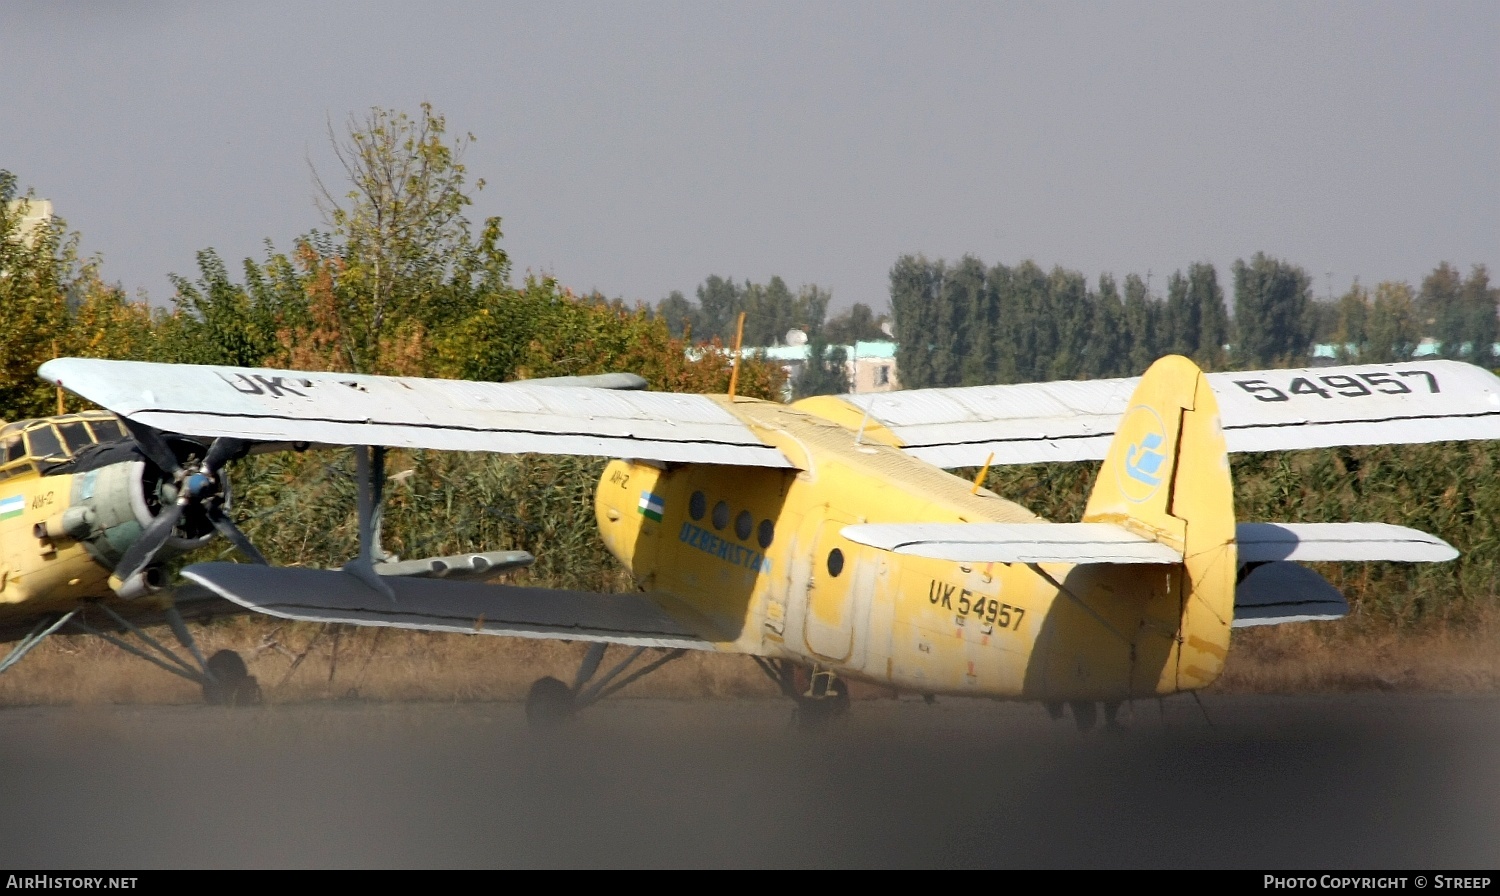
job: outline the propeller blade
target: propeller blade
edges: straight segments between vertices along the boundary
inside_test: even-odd
[[[214,440],[209,449],[204,462],[204,468],[212,475],[216,477],[221,467],[227,462],[240,459],[246,455],[251,447],[252,443],[246,440],[227,437],[221,437]]]
[[[253,562],[262,565],[270,565],[267,560],[248,538],[223,512],[221,507],[215,506],[208,510],[207,516],[218,531],[226,537],[242,554]]]
[[[177,474],[181,468],[176,456],[157,429],[137,422],[121,415],[120,419],[145,454],[160,470],[173,475]]]
[[[140,536],[129,548],[117,566],[114,575],[121,580],[128,580],[148,566],[173,532],[184,511],[184,504],[174,503],[162,511],[145,529]]]

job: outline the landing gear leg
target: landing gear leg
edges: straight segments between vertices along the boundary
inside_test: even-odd
[[[525,703],[528,722],[534,728],[551,727],[572,718],[577,712],[619,691],[623,688],[687,653],[685,648],[667,649],[658,657],[625,674],[648,651],[646,647],[632,648],[628,654],[596,680],[595,676],[609,647],[608,643],[598,642],[591,645],[581,663],[571,687],[560,680],[550,676],[534,681]]]
[[[177,640],[196,662],[195,667],[106,605],[100,603],[99,608],[124,632],[133,635],[149,649],[151,653],[111,633],[93,627],[76,617],[71,620],[72,627],[84,633],[93,635],[168,672],[198,684],[202,689],[205,702],[214,705],[253,705],[261,702],[261,692],[255,678],[249,675],[243,660],[234,650],[220,650],[206,661],[176,607],[166,610],[165,616]]]
[[[45,638],[65,625],[77,613],[75,609],[56,619],[46,618],[39,622],[28,635],[12,648],[0,663],[0,674],[21,660],[24,656],[41,643]]]
[[[793,722],[800,730],[818,730],[826,726],[831,720],[845,716],[849,710],[850,700],[847,684],[830,671],[805,667],[787,661],[757,656],[753,658],[762,671],[776,684],[783,694],[795,702]]]
[[[1070,701],[1069,705],[1073,713],[1076,726],[1079,732],[1086,733],[1090,731],[1095,727],[1097,720],[1097,707],[1093,701]]]

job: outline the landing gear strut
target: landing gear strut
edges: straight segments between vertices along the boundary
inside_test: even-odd
[[[802,666],[789,661],[753,656],[754,660],[761,669],[795,705],[793,721],[800,730],[819,730],[831,721],[847,714],[850,702],[847,684],[830,671]]]
[[[529,724],[535,728],[554,726],[572,718],[577,712],[619,691],[623,688],[687,653],[685,648],[666,649],[654,659],[625,674],[651,648],[635,647],[621,660],[603,674],[594,679],[610,644],[598,642],[590,646],[582,661],[571,686],[554,677],[544,677],[533,683],[526,700],[526,714]]]
[[[1094,729],[1097,723],[1099,705],[1092,701],[1077,700],[1070,701],[1065,705],[1072,711],[1077,729],[1081,733],[1086,733]],[[1124,730],[1118,722],[1118,712],[1121,706],[1121,700],[1102,702],[1106,729],[1113,731]],[[1044,704],[1052,721],[1060,721],[1064,716],[1064,703],[1057,701]]]
[[[97,604],[98,609],[105,613],[124,634],[134,635],[147,649],[142,648],[112,633],[89,625],[79,616],[69,614],[71,627],[84,633],[93,635],[168,672],[193,682],[201,687],[205,703],[212,705],[252,705],[261,703],[261,691],[255,678],[249,674],[243,659],[233,650],[224,649],[205,660],[176,607],[166,609],[165,617],[179,644],[194,658],[192,665],[105,604]]]

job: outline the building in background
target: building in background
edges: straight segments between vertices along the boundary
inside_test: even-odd
[[[845,374],[849,393],[861,393],[894,391],[900,388],[895,357],[896,343],[887,341],[861,341],[851,345],[828,345],[828,351],[842,348],[845,355]],[[781,365],[787,375],[788,384],[785,399],[791,400],[791,392],[806,366],[809,354],[809,345],[805,343],[741,349],[742,357],[762,356]]]
[[[12,213],[20,209],[23,213],[17,232],[18,238],[29,246],[34,233],[49,223],[53,217],[53,206],[50,201],[41,199],[16,199],[8,202],[8,210]]]

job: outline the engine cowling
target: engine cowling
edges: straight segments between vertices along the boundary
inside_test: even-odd
[[[153,519],[177,500],[177,487],[170,476],[143,460],[127,460],[100,466],[73,474],[68,506],[37,527],[37,535],[52,540],[69,539],[80,542],[93,560],[112,572]],[[216,529],[203,513],[189,510],[183,516],[157,555],[157,561],[185,553],[209,543]],[[129,586],[130,595],[117,588],[122,597],[132,597],[158,590],[164,579],[154,568]],[[220,486],[227,500],[226,481]]]

